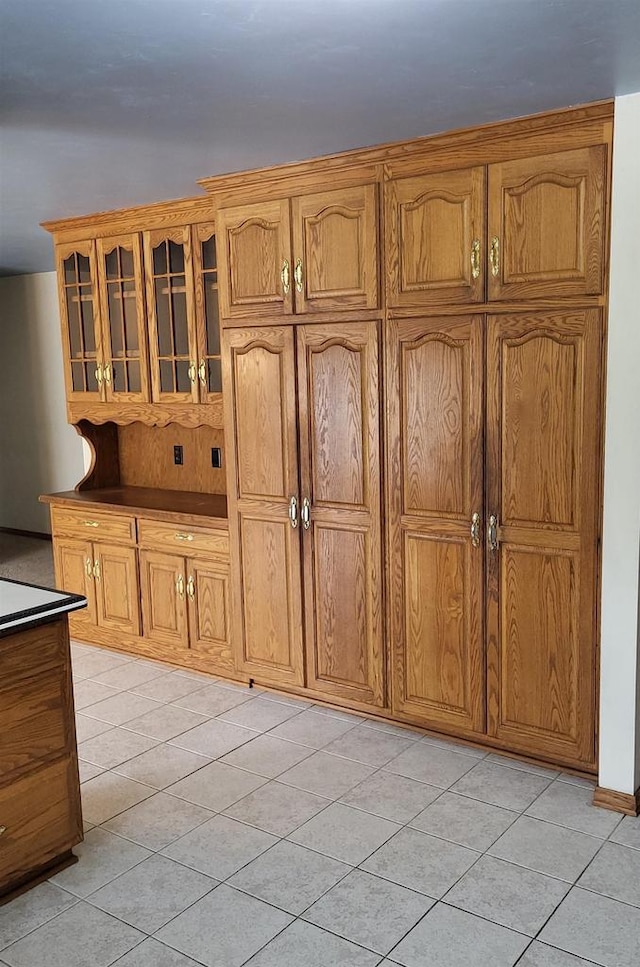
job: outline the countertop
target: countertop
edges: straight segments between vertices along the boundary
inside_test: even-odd
[[[15,629],[46,623],[65,613],[86,607],[87,599],[82,596],[58,591],[7,579],[0,579],[0,637]]]

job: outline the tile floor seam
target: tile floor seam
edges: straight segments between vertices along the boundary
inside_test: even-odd
[[[84,897],[80,897],[61,887],[56,884],[51,884],[65,893],[74,901],[64,908],[28,930],[18,938],[0,946],[0,954],[14,944],[27,937],[46,924],[50,923],[62,914],[66,912],[79,903],[83,901]],[[14,898],[16,899],[25,894],[21,894]],[[42,882],[50,882],[48,879]],[[0,906],[1,911],[3,906]]]

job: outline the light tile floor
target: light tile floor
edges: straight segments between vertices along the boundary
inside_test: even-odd
[[[77,849],[78,863],[0,908],[0,964],[12,967],[372,967],[628,967],[640,964],[640,822],[591,806],[592,784],[406,729],[275,694],[74,643],[73,655],[86,839]]]

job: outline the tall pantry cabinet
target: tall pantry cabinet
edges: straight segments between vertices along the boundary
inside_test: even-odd
[[[602,312],[589,297],[603,292],[606,148],[598,145],[471,168],[396,180],[387,185],[388,301],[392,309],[386,331],[390,637],[393,649],[392,704],[395,711],[425,725],[471,736],[484,732],[502,747],[576,766],[593,767],[595,759],[597,540],[599,511]]]

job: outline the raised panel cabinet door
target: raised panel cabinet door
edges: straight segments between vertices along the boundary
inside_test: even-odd
[[[525,299],[547,296],[592,295],[603,292],[603,275],[605,228],[606,146],[595,146],[490,165],[488,171],[488,240],[490,267],[488,274],[488,296],[490,300]]]
[[[237,668],[264,682],[304,684],[299,500],[294,335],[289,327],[223,330],[223,361],[225,388],[225,439],[227,443],[227,468],[234,652]]]
[[[297,328],[302,520],[304,560],[307,686],[311,688],[355,701],[380,706],[385,704],[385,674],[381,532],[380,389],[378,323],[374,321]]]
[[[149,397],[148,355],[141,240],[139,233],[133,233],[128,235],[97,239],[98,284],[102,325],[103,361],[103,376],[105,400],[116,402],[147,402]]]
[[[157,230],[143,232],[147,308],[149,328],[149,349],[152,401],[158,403],[197,403],[199,399],[197,349],[197,331],[194,301],[194,281],[191,230],[188,225],[167,231]]]
[[[182,556],[164,554],[153,551],[139,550],[143,629],[145,636],[161,644],[186,649],[189,643],[188,614],[186,596],[186,587],[185,562]]]
[[[277,200],[219,210],[216,217],[218,252],[220,271],[220,303],[223,318],[235,318],[265,316],[278,317],[290,314],[293,310],[293,267],[291,258],[290,213],[288,200]]]
[[[484,298],[486,253],[485,246],[485,168],[477,167],[389,181],[385,186],[386,200],[387,297],[389,305],[394,307],[482,302]]]
[[[387,401],[390,639],[392,643],[392,709],[430,728],[452,730],[466,735],[485,731],[484,560],[483,531],[483,316],[470,316],[389,322],[387,332]]]
[[[56,261],[67,400],[72,401],[83,401],[99,402],[104,400],[102,340],[98,292],[98,276],[95,245],[93,240],[56,246]]]
[[[377,187],[372,184],[296,197],[292,200],[293,274],[296,313],[345,309],[375,309],[378,305]]]
[[[224,564],[194,559],[187,559],[187,590],[191,649],[205,653],[222,670],[233,671],[235,667],[230,643],[229,570]]]
[[[86,624],[96,624],[95,582],[93,576],[93,547],[91,542],[59,538],[54,535],[53,547],[56,587],[66,592],[85,596],[88,602],[87,607],[69,615],[70,626],[74,631]]]
[[[601,355],[601,318],[598,310],[569,310],[562,312],[491,317],[488,324],[487,513],[496,517],[496,531],[488,545],[488,689],[489,733],[513,750],[587,769],[595,766],[597,561],[600,473]]]
[[[140,597],[138,575],[137,552],[135,548],[110,544],[94,543],[94,580],[96,595],[97,622],[99,626],[127,634],[138,635],[140,631]]]

